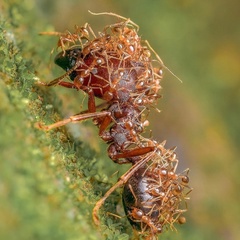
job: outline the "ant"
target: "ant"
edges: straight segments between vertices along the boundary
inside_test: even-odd
[[[49,83],[39,83],[45,86],[58,86],[84,91],[88,96],[88,110],[47,126],[39,123],[37,127],[47,131],[71,122],[77,122],[92,118],[94,123],[99,129],[99,135],[108,145],[108,157],[118,164],[132,164],[131,168],[121,176],[117,183],[107,191],[103,197],[97,202],[93,210],[93,219],[96,225],[99,225],[98,211],[110,194],[119,187],[123,186],[123,203],[126,214],[132,226],[141,234],[146,235],[148,239],[153,239],[162,231],[164,226],[168,224],[172,228],[174,221],[184,222],[184,218],[180,215],[187,210],[180,210],[178,206],[188,198],[185,189],[190,189],[188,185],[188,175],[175,174],[178,162],[174,151],[165,149],[164,144],[145,138],[141,135],[149,123],[143,116],[145,111],[155,104],[160,97],[158,93],[161,88],[160,84],[163,68],[167,69],[160,58],[151,47],[147,41],[142,41],[138,34],[138,26],[130,20],[113,13],[91,13],[97,15],[106,14],[117,17],[122,21],[105,27],[98,37],[87,23],[82,27],[76,26],[74,34],[69,32],[63,33],[54,32],[42,34],[55,35],[59,36],[58,46],[63,50],[55,58],[55,63],[67,72]],[[104,103],[98,106],[95,102],[95,97],[102,99]],[[157,59],[152,60],[152,52]],[[63,81],[68,77],[72,81]],[[100,107],[101,111],[97,111]]]

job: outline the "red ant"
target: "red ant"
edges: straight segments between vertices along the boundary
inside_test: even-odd
[[[47,126],[39,124],[39,128],[47,130],[62,126],[70,122],[77,122],[91,118],[99,128],[99,135],[108,145],[108,155],[113,161],[119,164],[131,163],[132,166],[119,180],[96,204],[93,211],[94,222],[99,226],[98,211],[108,196],[118,187],[124,186],[123,195],[124,208],[131,224],[140,234],[144,234],[152,239],[161,232],[164,226],[168,223],[172,228],[172,224],[180,218],[181,213],[186,210],[179,210],[179,204],[187,199],[183,189],[188,187],[187,175],[179,175],[175,173],[178,163],[174,151],[164,149],[164,143],[160,144],[152,140],[143,138],[141,134],[149,122],[142,118],[143,112],[155,103],[159,97],[160,81],[162,77],[162,68],[166,68],[160,58],[149,45],[147,41],[143,42],[137,34],[138,26],[130,20],[112,13],[107,14],[119,17],[123,21],[105,27],[98,37],[87,23],[84,27],[76,27],[76,33],[48,33],[52,35],[59,35],[58,47],[63,49],[55,58],[55,63],[65,70],[65,74],[49,83],[40,83],[46,86],[58,85],[64,87],[82,90],[88,94],[88,110],[84,112]],[[96,107],[95,97],[105,100],[105,104]],[[151,51],[155,54],[157,60],[151,60]],[[67,77],[71,78],[72,82],[62,80]],[[97,113],[96,108],[103,108]]]

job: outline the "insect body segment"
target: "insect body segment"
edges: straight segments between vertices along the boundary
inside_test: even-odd
[[[119,23],[117,27],[110,27],[105,28],[104,32],[100,33],[100,37],[87,41],[83,44],[80,36],[77,37],[77,34],[72,34],[74,44],[72,48],[66,49],[57,55],[55,62],[65,70],[70,71],[69,75],[75,88],[81,89],[85,91],[86,87],[92,88],[95,96],[107,101],[127,101],[137,106],[145,106],[155,103],[158,97],[158,91],[160,88],[161,72],[160,70],[162,67],[160,62],[158,67],[153,67],[153,62],[150,57],[150,51],[146,46],[142,46],[141,40],[134,28],[132,29],[125,26],[125,23]],[[53,85],[63,85],[61,78]],[[75,47],[78,42],[83,47]],[[65,35],[60,36],[63,40]],[[64,41],[68,41],[67,37]]]
[[[157,102],[159,97],[160,82],[162,78],[162,70],[165,66],[157,54],[153,50],[147,42],[143,42],[137,33],[138,29],[135,24],[128,19],[118,16],[123,21],[106,27],[97,37],[91,28],[87,23],[84,27],[76,27],[74,33],[49,33],[59,36],[58,46],[63,50],[55,57],[55,63],[65,70],[65,74],[47,84],[41,83],[46,86],[58,85],[63,87],[82,90],[88,94],[88,109],[81,114],[74,115],[66,119],[48,126],[39,124],[40,128],[47,130],[65,125],[70,122],[76,122],[92,118],[99,129],[99,135],[108,145],[108,155],[113,161],[119,164],[129,163],[133,165],[106,194],[97,203],[93,211],[94,222],[99,225],[98,211],[106,199],[116,188],[123,186],[123,203],[126,214],[133,227],[141,234],[153,240],[168,224],[172,229],[175,222],[184,222],[182,215],[186,208],[180,209],[187,199],[188,181],[188,174],[176,174],[177,162],[175,151],[165,149],[164,144],[145,138],[141,135],[148,124],[144,112]],[[105,100],[105,104],[100,105],[101,111],[97,112],[97,107],[95,103],[95,97]],[[156,60],[152,59],[151,53],[155,54]]]
[[[173,228],[173,223],[178,222],[183,220],[182,214],[186,211],[185,201],[188,199],[187,195],[191,190],[188,185],[188,172],[182,174],[178,174],[175,172],[178,164],[178,160],[174,158],[175,153],[172,151],[164,149],[162,145],[157,146],[161,152],[156,152],[152,155],[152,159],[145,165],[133,174],[124,185],[123,196],[122,195],[124,208],[130,222],[137,231],[142,234],[147,234],[153,238],[157,234],[161,233],[164,228]]]

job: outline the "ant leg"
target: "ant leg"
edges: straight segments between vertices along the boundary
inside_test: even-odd
[[[39,35],[51,35],[56,36],[60,36],[64,33],[58,32],[40,32]]]
[[[111,115],[107,115],[103,120],[100,125],[99,128],[99,136],[103,138],[104,140],[104,134],[105,136],[104,132],[110,124],[112,122],[112,118]]]
[[[138,162],[131,167],[126,173],[121,176],[117,183],[110,188],[100,200],[96,203],[94,208],[93,209],[92,215],[94,223],[98,226],[100,225],[99,217],[98,216],[98,212],[100,208],[104,203],[105,201],[110,195],[113,192],[119,187],[120,187],[125,184],[132,175],[142,167],[149,161],[151,160],[153,154],[155,154],[154,150],[153,152],[144,158],[143,158]]]
[[[145,147],[137,148],[123,152],[124,153],[119,153],[110,155],[111,157],[111,159],[116,160],[116,163],[118,159],[123,158],[129,158],[143,155],[147,153],[151,152],[156,148],[154,147],[148,146],[150,147]]]
[[[101,109],[105,107],[105,105],[106,107],[108,103],[104,102],[105,103],[102,103],[96,106],[96,109]],[[89,112],[88,108],[87,110],[84,110],[74,115],[86,114],[84,113],[89,113]]]
[[[103,12],[97,13],[91,12],[89,9],[88,12],[93,15],[106,15],[113,16],[118,18],[123,19],[123,22],[121,22],[114,24],[109,25],[105,27],[105,29],[108,28],[112,28],[114,26],[120,26],[124,24],[125,24],[125,25],[129,23],[133,25],[135,28],[136,26],[137,31],[139,30],[139,26],[128,18],[126,18],[117,14],[110,12]]]
[[[92,89],[93,88],[89,88],[86,90],[84,91],[87,92],[88,96],[88,110],[91,114],[92,113],[96,112],[96,108],[95,99],[94,93]],[[83,88],[82,90],[84,90]]]
[[[57,127],[60,127],[65,125],[71,122],[73,123],[85,120],[91,118],[100,118],[109,115],[110,113],[106,111],[102,111],[104,112],[99,112],[89,113],[77,115],[70,116],[70,117],[61,121],[54,123],[50,125],[42,125],[41,123],[37,123],[37,127],[39,128],[47,131]]]
[[[76,87],[73,83],[69,82],[62,81],[58,79],[56,79],[48,83],[40,82],[38,83],[41,85],[46,86],[48,87],[57,85],[68,88],[74,89],[78,89],[78,87]]]
[[[133,190],[132,186],[130,183],[128,186],[135,200],[135,205],[137,204],[137,200],[138,201],[134,191]]]

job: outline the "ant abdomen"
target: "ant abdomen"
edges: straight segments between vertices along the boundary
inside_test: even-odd
[[[147,232],[151,232],[153,234],[157,234],[162,232],[162,227],[159,221],[160,212],[161,204],[161,199],[155,197],[151,192],[151,183],[153,179],[149,178],[146,168],[141,168],[133,174],[125,185],[123,191],[122,197],[124,209],[129,221],[134,228],[141,233]]]
[[[128,180],[124,186],[122,197],[124,209],[128,219],[132,226],[141,234],[153,236],[162,232],[164,228],[174,228],[173,226],[174,222],[183,223],[185,219],[182,215],[186,210],[185,202],[190,189],[188,185],[184,183],[184,180],[188,178],[187,174],[176,174],[175,172],[173,163],[169,159],[166,159],[168,165],[168,169],[166,169],[163,163],[155,160],[135,172]],[[155,156],[157,159],[157,152]],[[166,173],[172,173],[170,174],[164,174]]]

